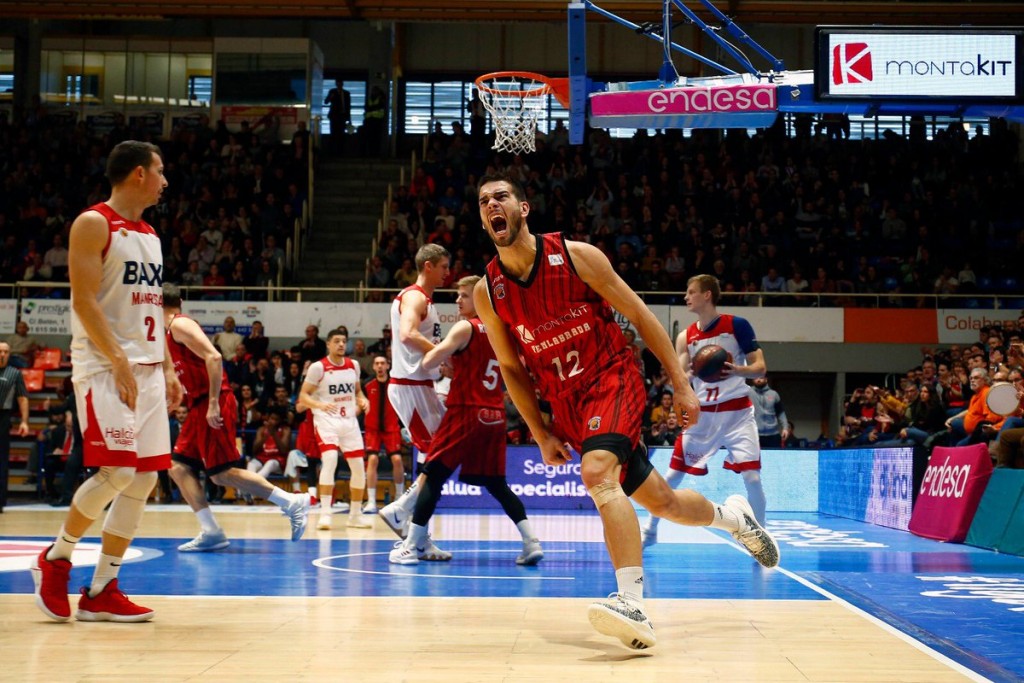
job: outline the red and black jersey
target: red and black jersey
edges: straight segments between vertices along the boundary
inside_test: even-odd
[[[450,360],[453,370],[453,375],[446,403],[448,409],[460,405],[499,409],[504,409],[503,391],[498,361],[491,345],[487,338],[484,325],[477,317],[468,320],[472,328],[470,340],[464,348],[452,355]]]
[[[388,389],[390,378],[380,383],[375,376],[364,383],[363,389],[369,404],[369,409],[365,417],[364,424],[366,431],[381,432],[396,432],[402,430],[398,415],[388,399]]]
[[[598,372],[625,357],[632,362],[625,339],[609,304],[579,277],[572,262],[563,235],[553,233],[536,236],[537,251],[534,267],[525,281],[506,272],[497,256],[487,265],[487,278],[491,301],[498,316],[506,325],[524,364],[536,381],[543,397],[549,400],[584,388],[593,382]]]
[[[188,348],[185,344],[175,341],[168,324],[166,332],[167,338],[167,346],[172,358],[176,374],[184,390],[187,402],[190,408],[198,401],[207,395],[209,391],[209,377],[204,360]],[[221,392],[231,391],[226,372],[222,373]],[[171,324],[180,317],[188,318],[180,313],[172,318]]]

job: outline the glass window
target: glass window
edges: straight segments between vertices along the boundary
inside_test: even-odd
[[[188,100],[198,101],[209,104],[211,100],[212,90],[212,82],[213,80],[211,76],[203,76],[193,75],[188,78]]]
[[[364,119],[366,98],[366,91],[367,85],[366,81],[346,80],[338,80],[326,78],[323,81],[320,101],[325,102],[330,90],[336,87],[341,88],[349,92],[350,98],[350,105],[351,125],[357,129],[362,125]],[[322,135],[328,135],[330,130],[326,107],[320,122]]]
[[[5,93],[13,93],[14,89],[14,83],[15,81],[13,73],[0,73],[0,94]]]

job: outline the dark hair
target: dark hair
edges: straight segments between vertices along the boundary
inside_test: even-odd
[[[483,185],[495,182],[507,182],[512,189],[512,193],[519,202],[525,201],[526,196],[524,188],[516,178],[504,171],[497,172],[483,175],[480,179],[477,185],[478,194]]]
[[[162,290],[162,299],[164,308],[181,308],[182,297],[180,289],[178,285],[170,282],[164,282]]]
[[[329,331],[327,335],[327,339],[328,341],[335,336],[345,336],[347,341],[348,336],[347,332],[337,328],[336,328]]]
[[[106,169],[106,175],[111,184],[115,186],[125,181],[134,170],[140,166],[147,170],[152,162],[152,154],[162,158],[160,148],[153,144],[134,140],[127,140],[115,146],[108,157]]]

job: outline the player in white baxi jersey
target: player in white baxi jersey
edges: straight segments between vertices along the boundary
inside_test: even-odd
[[[103,526],[101,554],[90,586],[82,589],[76,619],[84,621],[142,622],[151,619],[154,611],[133,603],[118,589],[118,573],[157,478],[157,472],[171,465],[167,411],[180,403],[183,394],[161,332],[163,268],[160,239],[141,214],[156,203],[166,185],[159,148],[146,142],[126,141],[117,145],[108,156],[107,174],[112,186],[110,199],[87,209],[72,224],[69,243],[69,272],[72,295],[72,377],[82,420],[85,466],[100,468],[76,492],[56,542],[41,553],[32,565],[36,604],[52,620],[67,621],[71,616],[68,587],[72,553],[78,541],[110,504]]]
[[[327,357],[311,364],[303,381],[298,401],[300,405],[312,410],[314,435],[321,453],[322,465],[319,477],[319,490],[321,509],[317,529],[330,530],[335,476],[340,450],[351,469],[350,490],[349,527],[369,528],[373,525],[361,516],[361,505],[365,488],[364,443],[356,415],[369,409],[369,405],[362,391],[359,366],[345,355],[347,335],[337,328],[327,334]]]
[[[687,308],[699,317],[676,339],[676,350],[684,367],[688,367],[691,359],[704,346],[715,344],[729,352],[734,361],[725,364],[721,380],[705,381],[690,373],[691,383],[701,404],[701,421],[678,437],[665,481],[675,489],[686,473],[701,476],[708,474],[707,461],[720,449],[727,449],[727,455],[722,467],[742,475],[747,492],[747,499],[758,522],[764,526],[766,503],[760,476],[761,465],[759,440],[753,406],[745,379],[765,376],[766,363],[752,326],[747,320],[738,316],[718,313],[716,306],[721,294],[718,280],[710,275],[698,275],[689,279],[686,295]],[[657,542],[658,517],[651,516],[642,529],[643,545],[650,546]]]
[[[401,291],[392,303],[391,310],[392,350],[392,370],[388,393],[388,398],[402,422],[409,430],[412,442],[419,452],[420,463],[430,451],[432,437],[445,413],[445,409],[434,388],[434,382],[439,376],[438,372],[424,369],[421,364],[424,354],[441,341],[441,330],[438,315],[432,301],[434,289],[439,287],[448,275],[450,256],[444,248],[436,244],[429,244],[420,248],[416,255],[418,276],[415,284]],[[400,537],[405,538],[406,530],[421,484],[426,478],[421,474],[415,483],[395,501],[377,512]]]

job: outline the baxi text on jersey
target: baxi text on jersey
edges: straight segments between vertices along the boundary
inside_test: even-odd
[[[560,334],[532,346],[531,350],[536,354],[553,347],[561,344],[573,338],[590,331],[591,327],[589,323],[576,326]]]
[[[162,286],[163,282],[162,272],[164,268],[162,264],[133,261],[125,261],[123,275],[122,284],[129,285],[133,285],[138,284],[158,287]]]
[[[109,427],[104,430],[104,437],[107,443],[112,443],[123,446],[132,446],[135,442],[133,428],[117,428]]]
[[[328,391],[330,395],[349,394],[355,393],[354,383],[340,383],[336,384],[328,385]]]

